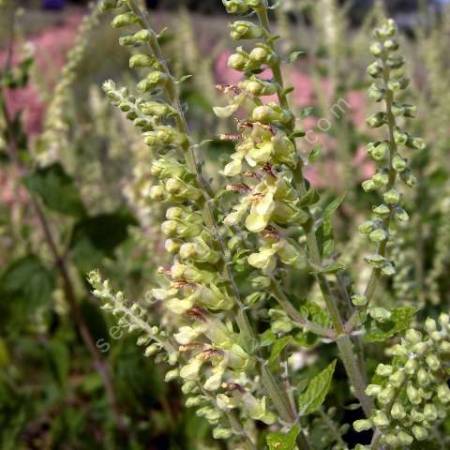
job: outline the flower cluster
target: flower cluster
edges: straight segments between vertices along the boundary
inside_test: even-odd
[[[282,229],[294,225],[305,225],[310,221],[309,202],[302,202],[302,197],[295,185],[295,175],[302,163],[296,149],[294,127],[295,121],[286,99],[287,91],[284,87],[280,71],[280,59],[274,48],[274,39],[264,20],[260,2],[247,6],[247,2],[240,2],[259,13],[260,20],[258,24],[248,21],[238,20],[231,24],[231,36],[235,41],[257,40],[248,50],[240,47],[229,57],[228,66],[245,74],[245,78],[237,86],[225,86],[224,90],[232,99],[228,106],[214,109],[219,117],[233,115],[242,104],[250,110],[248,118],[239,123],[239,140],[228,164],[224,167],[223,175],[237,181],[228,185],[228,190],[235,192],[239,197],[231,212],[225,217],[225,223],[231,226],[243,224],[247,230],[259,237],[260,245],[258,251],[249,256],[248,263],[267,274],[273,273],[279,262],[291,266],[297,266],[300,256],[297,243],[283,236]],[[224,2],[229,11],[243,13],[242,8],[237,8],[234,2]],[[270,101],[265,100],[270,96]]]
[[[116,7],[116,14],[112,23],[113,27],[122,28],[134,25],[140,29],[120,38],[120,44],[135,50],[130,59],[130,67],[140,70],[143,74],[137,85],[137,95],[126,88],[119,88],[111,81],[104,83],[104,89],[113,104],[118,107],[142,134],[152,161],[151,172],[154,183],[148,190],[150,199],[162,205],[164,218],[160,229],[165,238],[165,248],[171,256],[171,266],[159,269],[164,280],[160,288],[152,290],[152,302],[160,307],[161,321],[168,332],[163,337],[170,347],[161,344],[161,337],[152,326],[153,338],[160,339],[148,345],[146,353],[157,355],[175,366],[167,374],[166,380],[181,379],[187,406],[196,406],[198,414],[206,418],[214,427],[214,437],[228,439],[234,436],[245,448],[255,440],[254,420],[273,425],[277,418],[271,410],[261,386],[257,359],[253,353],[252,332],[234,283],[226,247],[219,232],[214,212],[211,208],[212,199],[210,188],[202,176],[179,100],[179,81],[173,77],[160,54],[158,38],[149,25],[147,16],[134,1],[105,2],[103,6]],[[135,314],[138,308],[127,306],[122,297],[112,296],[93,275],[91,279],[97,295],[105,300],[107,307],[124,315]],[[240,421],[236,421],[235,414],[240,415]]]
[[[66,108],[67,96],[73,83],[76,79],[77,71],[83,59],[88,47],[91,32],[97,24],[101,13],[101,9],[97,4],[83,19],[78,29],[76,40],[73,46],[68,53],[66,62],[63,68],[57,84],[54,88],[52,97],[47,109],[44,125],[44,130],[42,135],[36,144],[35,153],[38,163],[43,166],[47,166],[59,159],[60,148],[64,148],[64,140],[67,133]]]
[[[404,58],[398,54],[399,45],[396,38],[397,30],[394,20],[388,20],[385,24],[375,30],[374,34],[375,40],[370,49],[371,53],[376,57],[376,61],[368,67],[368,73],[374,80],[369,90],[369,96],[377,102],[384,102],[385,107],[383,111],[376,112],[367,119],[367,123],[370,128],[377,128],[385,126],[389,130],[387,139],[370,143],[367,149],[369,154],[378,164],[378,169],[371,179],[364,181],[362,186],[365,191],[378,191],[382,196],[382,203],[373,207],[373,218],[360,226],[360,232],[368,236],[369,240],[377,246],[377,252],[365,258],[377,273],[389,276],[395,274],[395,267],[393,263],[387,256],[387,248],[391,235],[390,229],[394,222],[401,224],[409,220],[408,213],[402,208],[402,196],[397,182],[400,178],[407,186],[413,187],[417,181],[408,166],[408,160],[402,155],[406,149],[421,150],[425,149],[425,142],[420,138],[414,137],[404,130],[403,125],[406,119],[414,117],[416,110],[415,106],[402,102],[402,95],[409,83],[404,71]]]
[[[441,314],[438,321],[428,318],[425,322],[425,332],[421,333],[415,329],[408,330],[401,342],[390,349],[390,353],[393,357],[392,364],[379,364],[372,384],[367,385],[366,393],[375,399],[377,406],[369,419],[359,420],[354,423],[354,427],[358,432],[375,427],[382,432],[379,437],[381,443],[393,448],[404,448],[411,445],[414,440],[422,441],[428,439],[431,431],[439,421],[446,417],[450,401],[450,390],[447,383],[448,377],[448,365],[450,354],[450,317],[446,314]]]

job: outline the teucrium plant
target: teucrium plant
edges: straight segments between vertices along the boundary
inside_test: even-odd
[[[268,16],[269,6],[266,0],[228,0],[223,2],[228,12],[247,16],[231,23],[231,37],[240,44],[228,61],[230,67],[243,73],[243,79],[236,85],[219,87],[229,100],[229,105],[213,108],[219,118],[233,117],[238,110],[248,112],[246,117],[239,116],[236,134],[223,134],[222,139],[235,142],[234,151],[222,170],[224,185],[214,191],[196,154],[206,145],[193,140],[180,99],[180,85],[184,80],[174,78],[160,49],[160,38],[152,29],[148,15],[138,0],[103,0],[103,9],[114,9],[113,28],[135,28],[119,41],[133,52],[129,65],[141,74],[135,91],[106,81],[103,88],[110,99],[140,131],[151,156],[152,187],[148,187],[148,199],[162,211],[161,230],[171,265],[160,269],[161,283],[144,302],[128,302],[122,292],[115,293],[96,271],[89,276],[95,295],[104,300],[104,307],[119,317],[119,325],[139,333],[138,344],[143,346],[145,354],[170,365],[166,380],[180,380],[187,406],[192,407],[212,425],[214,437],[226,439],[232,449],[263,449],[258,430],[270,431],[266,440],[269,448],[314,448],[311,442],[312,428],[319,422],[333,429],[335,448],[343,448],[342,429],[321,408],[332,382],[336,361],[330,362],[303,387],[297,387],[299,380],[291,357],[301,353],[308,336],[315,335],[315,344],[335,342],[349,381],[349,386],[368,418],[354,427],[375,429],[374,444],[393,446],[406,442],[379,437],[408,424],[386,414],[386,406],[404,384],[388,379],[366,386],[366,374],[359,353],[368,313],[371,320],[385,327],[385,340],[409,326],[410,311],[392,311],[369,304],[382,277],[391,275],[395,270],[388,253],[393,224],[409,217],[402,207],[399,180],[413,186],[413,177],[402,154],[404,146],[423,150],[424,142],[403,131],[403,119],[413,116],[414,108],[400,101],[399,93],[408,85],[402,73],[403,59],[396,54],[395,25],[391,20],[375,31],[376,42],[370,49],[378,59],[368,70],[375,79],[369,94],[386,107],[367,121],[372,128],[387,125],[388,138],[369,145],[369,154],[381,165],[375,176],[363,184],[366,190],[379,190],[384,201],[374,208],[374,218],[360,227],[377,249],[368,259],[374,271],[365,294],[359,296],[341,276],[345,269],[334,249],[331,218],[343,198],[324,205],[318,192],[311,188],[304,175],[305,157],[298,145],[302,134],[289,104],[290,87],[286,87],[282,72],[282,58],[276,47],[277,36],[272,33]],[[447,399],[444,386],[445,369],[440,382],[435,372],[441,369],[431,359],[432,351],[447,353],[445,316],[441,317],[442,330],[437,330],[418,358],[425,378],[439,384],[442,394],[417,394],[431,405]],[[285,286],[285,273],[296,275],[305,269],[312,275],[321,297],[318,304],[306,302],[301,309],[294,305]],[[404,343],[393,349],[395,357],[389,366],[396,373],[408,351],[413,331],[407,331]],[[436,419],[428,418],[429,428],[444,412],[436,405]],[[426,425],[410,435],[422,440]],[[250,283],[243,282],[238,273],[246,274]],[[373,399],[375,391],[383,392],[380,398]],[[428,320],[427,330],[435,323]]]

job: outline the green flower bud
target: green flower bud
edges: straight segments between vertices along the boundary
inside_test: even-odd
[[[375,397],[376,396],[381,392],[382,388],[380,385],[376,384],[370,384],[366,387],[365,392],[366,394],[371,397]]]
[[[354,422],[353,423],[353,427],[358,433],[364,431],[366,431],[372,429],[373,425],[372,420],[362,419],[361,420],[357,420]]]
[[[396,392],[392,386],[388,385],[378,394],[377,399],[380,405],[384,406],[383,407],[387,406],[391,403],[395,396]]]
[[[395,266],[390,262],[386,262],[381,269],[382,273],[386,276],[391,276],[395,275],[396,271]]]
[[[391,383],[394,387],[399,388],[402,386],[406,378],[404,371],[401,369],[399,369],[389,377],[389,383]]]
[[[400,174],[401,178],[407,186],[411,187],[412,188],[416,186],[417,182],[417,179],[408,169],[406,170]]]
[[[391,205],[397,205],[400,201],[400,193],[394,189],[392,189],[383,194],[383,198],[386,204]]]
[[[279,122],[284,124],[288,123],[292,120],[292,116],[290,112],[281,108],[280,106],[274,104],[274,105],[269,104],[256,107],[253,111],[252,116],[252,120],[256,122],[260,122],[264,124],[270,124],[275,122]]]
[[[401,77],[403,78],[393,79],[388,82],[388,87],[391,91],[396,92],[406,89],[409,85],[409,79]]]
[[[450,316],[447,314],[441,313],[438,319],[440,324],[443,329],[449,329],[450,320]]]
[[[106,12],[116,8],[117,6],[117,0],[101,0],[100,5],[99,7],[101,12]],[[1,6],[1,1],[0,4]]]
[[[427,318],[425,321],[425,328],[428,333],[431,333],[437,330],[437,324],[435,320],[431,318]]]
[[[392,417],[397,420],[401,420],[405,418],[406,416],[406,411],[404,407],[399,402],[395,402],[392,407],[390,412]]]
[[[360,224],[358,228],[360,233],[363,234],[369,234],[373,231],[376,224],[374,221],[367,221],[361,224]]]
[[[170,220],[163,222],[161,226],[161,230],[165,236],[167,236],[171,237],[176,236],[177,232],[178,225],[176,221]]]
[[[429,403],[425,405],[424,412],[424,416],[427,421],[433,422],[437,420],[438,418],[438,413],[437,409],[435,405],[431,403]]]
[[[389,215],[391,211],[389,207],[387,205],[383,204],[373,208],[373,212],[378,215],[382,217],[385,217]]]
[[[365,306],[368,302],[368,300],[366,296],[360,295],[353,295],[351,298],[353,305],[358,306]]]
[[[395,70],[400,69],[404,66],[405,62],[404,58],[402,56],[398,55],[389,55],[389,56],[386,61],[386,65],[390,68]]]
[[[174,369],[169,371],[168,371],[165,376],[165,382],[170,382],[174,380],[179,377],[179,373],[178,369]]]
[[[181,244],[178,242],[172,239],[167,239],[165,242],[165,247],[166,251],[172,254],[174,254],[178,253]]]
[[[409,329],[405,334],[405,338],[409,344],[415,344],[421,342],[423,338],[423,335],[418,331],[414,329]]]
[[[266,64],[270,64],[270,63],[274,57],[274,55],[270,48],[266,46],[262,45],[255,47],[249,54],[249,58],[252,62],[257,64],[259,65]]]
[[[406,145],[409,139],[409,137],[408,133],[404,132],[403,132],[398,128],[397,127],[394,131],[394,139],[397,145]]]
[[[439,350],[443,353],[450,354],[450,342],[446,341],[442,341],[439,346]]]
[[[370,144],[368,147],[368,152],[374,160],[379,161],[383,160],[386,156],[389,149],[389,144],[386,142],[378,142],[380,143]]]
[[[396,35],[397,29],[396,25],[393,19],[389,19],[385,21],[385,22],[381,27],[377,28],[374,30],[374,34],[375,38],[384,40],[392,37]]]
[[[382,75],[383,71],[383,67],[381,63],[377,61],[368,66],[367,73],[372,77],[374,78],[378,78]]]
[[[409,375],[414,375],[418,367],[418,364],[416,359],[409,359],[406,363],[404,367],[406,372]]]
[[[213,429],[213,435],[214,439],[223,439],[227,440],[231,438],[233,434],[233,431],[230,429],[218,427]]]
[[[380,228],[373,231],[369,234],[369,238],[372,242],[377,243],[379,243],[387,240],[388,238],[388,234],[386,230]]]
[[[420,342],[416,344],[411,348],[412,352],[416,353],[418,355],[423,355],[427,352],[429,347],[426,342]]]
[[[367,125],[372,128],[378,128],[387,123],[386,118],[386,113],[382,112],[377,112],[369,117],[366,121]]]
[[[385,89],[381,88],[375,83],[370,86],[370,87],[368,91],[368,97],[372,99],[377,102],[381,101],[385,96]]]
[[[370,179],[371,180],[367,180],[362,183],[362,187],[365,192],[367,192],[375,190],[377,188],[375,183]]]
[[[160,349],[160,345],[156,343],[152,344],[145,349],[144,354],[147,357],[149,357],[157,353]]]
[[[377,410],[373,415],[371,420],[376,427],[383,428],[389,426],[389,420],[387,416],[384,412]]]
[[[168,80],[168,76],[164,73],[159,71],[153,71],[148,74],[146,78],[138,83],[137,87],[138,91],[143,92],[148,92],[162,87],[166,84]]]
[[[261,27],[254,24],[254,23],[247,21],[235,21],[230,25],[231,31],[231,36],[233,40],[250,39],[256,39],[262,37],[263,31]]]
[[[412,148],[416,150],[421,150],[419,151],[425,150],[426,146],[426,143],[424,139],[416,137],[412,138],[410,138],[407,143],[408,147]]]
[[[388,445],[393,447],[397,447],[399,444],[399,440],[396,434],[387,434],[382,437],[382,442],[383,442]]]
[[[411,430],[415,438],[419,441],[425,440],[428,438],[429,434],[427,430],[423,427],[415,425],[416,426],[413,426]]]
[[[277,87],[275,83],[267,81],[254,78],[255,79],[246,80],[240,83],[240,87],[251,94],[257,96],[261,96],[274,95],[277,91]]]
[[[149,195],[152,200],[159,201],[163,201],[165,198],[165,191],[163,187],[159,185],[155,185],[157,186],[152,186]]]
[[[383,53],[383,45],[377,42],[371,45],[369,50],[373,56],[378,57],[382,55]]]
[[[132,12],[130,11],[131,12],[126,12],[118,15],[114,18],[111,24],[112,28],[119,28],[135,24],[140,22],[139,18]]]
[[[389,182],[389,176],[387,172],[383,170],[376,173],[372,178],[372,179],[376,186],[380,188],[387,185]]]
[[[369,315],[376,321],[382,323],[388,321],[392,315],[391,312],[384,308],[378,307],[374,307],[369,310]]]
[[[398,42],[396,40],[392,39],[389,39],[384,42],[384,46],[388,51],[392,52],[398,50],[399,46]]]
[[[371,265],[376,268],[380,268],[386,263],[386,259],[383,256],[376,254],[372,255],[370,255],[365,257],[365,260]]]
[[[145,54],[135,54],[130,57],[129,63],[129,67],[132,68],[145,68],[154,67],[156,63],[155,59]]]
[[[174,112],[172,108],[168,105],[163,103],[150,101],[152,102],[147,102],[139,104],[139,108],[143,114],[159,118],[167,116]]]
[[[187,408],[196,407],[204,403],[204,399],[200,396],[195,396],[193,397],[188,397],[185,403],[185,405]]]
[[[417,389],[416,389],[412,383],[408,383],[406,390],[407,396],[410,401],[413,405],[417,405],[421,403],[422,400]]]
[[[438,357],[434,354],[431,354],[426,356],[425,360],[430,369],[434,371],[440,370],[439,369],[441,365]]]
[[[233,69],[238,71],[242,71],[245,70],[245,69],[248,59],[247,57],[240,53],[235,53],[231,55],[230,56],[228,60],[228,66]]]
[[[411,418],[413,422],[420,423],[422,423],[425,419],[425,418],[424,414],[420,411],[416,409],[412,409],[410,412],[410,418]]]
[[[403,172],[407,167],[407,160],[398,155],[395,155],[393,159],[392,164],[393,167],[396,172]]]
[[[402,105],[397,104],[393,104],[392,109],[393,114],[397,117],[400,117],[413,118],[416,116],[417,108],[413,105],[402,104]]]
[[[400,431],[397,436],[399,436],[398,437],[400,444],[407,445],[405,446],[411,445],[413,441],[413,437],[404,431]]]

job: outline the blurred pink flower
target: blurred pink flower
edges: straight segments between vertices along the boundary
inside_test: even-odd
[[[32,36],[28,39],[28,43],[33,46],[36,66],[35,68],[36,72],[40,78],[39,81],[44,83],[50,87],[54,85],[64,64],[67,52],[72,46],[76,36],[78,26],[81,20],[82,16],[81,10],[75,9],[71,11],[71,15],[67,15],[61,23],[47,29],[42,33]],[[45,112],[45,105],[36,86],[28,84],[27,88],[7,91],[7,108],[13,116],[22,110],[24,115],[25,130],[27,134],[31,136],[40,133]],[[20,56],[20,49],[17,45],[13,47],[12,56],[12,65],[17,64]],[[4,66],[7,56],[7,51],[3,50],[0,54],[0,64]]]

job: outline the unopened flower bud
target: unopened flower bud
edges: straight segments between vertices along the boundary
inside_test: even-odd
[[[357,420],[354,422],[353,423],[353,427],[358,433],[364,431],[366,431],[372,429],[373,425],[373,424],[371,420],[361,419],[362,420]]]
[[[412,384],[413,383],[408,383],[406,391],[408,399],[409,399],[412,404],[416,405],[421,403],[421,398],[418,391]]]
[[[425,405],[424,412],[425,419],[431,422],[432,422],[436,421],[438,417],[438,413],[437,409],[435,405],[431,403],[429,403]]]
[[[370,309],[369,314],[375,321],[383,323],[389,320],[391,316],[391,312],[384,308],[380,307],[375,307]]]
[[[370,47],[370,51],[373,56],[378,57],[382,55],[383,53],[383,47],[380,43],[376,42],[378,43],[373,43]]]
[[[399,402],[395,402],[392,407],[391,411],[391,415],[394,419],[399,420],[401,420],[406,417],[406,412],[404,407]]]
[[[376,128],[380,127],[386,123],[386,114],[383,112],[378,112],[370,116],[366,121],[367,125],[372,128]]]
[[[441,365],[438,357],[434,354],[429,354],[431,355],[427,355],[425,360],[430,369],[434,371],[440,370],[439,369]]]
[[[398,436],[399,442],[403,445],[407,446],[411,445],[413,441],[413,437],[404,431],[400,431],[397,436]]]
[[[249,21],[235,21],[230,25],[231,31],[231,36],[233,40],[250,39],[255,39],[259,38],[263,35],[263,31],[261,27]]]
[[[375,426],[380,428],[387,427],[389,424],[389,420],[387,416],[384,412],[380,411],[376,411],[373,415],[372,417],[372,421]]]
[[[365,306],[368,302],[368,300],[366,296],[362,295],[353,295],[351,298],[353,305],[358,306]]]
[[[397,205],[400,201],[400,194],[397,190],[393,189],[390,190],[383,194],[383,198],[386,204],[391,205]]]
[[[411,430],[415,438],[419,441],[425,440],[428,438],[429,434],[427,430],[423,427],[416,425],[414,425]]]
[[[396,172],[403,172],[407,167],[407,160],[398,155],[395,155],[393,159],[392,164],[393,167]]]

